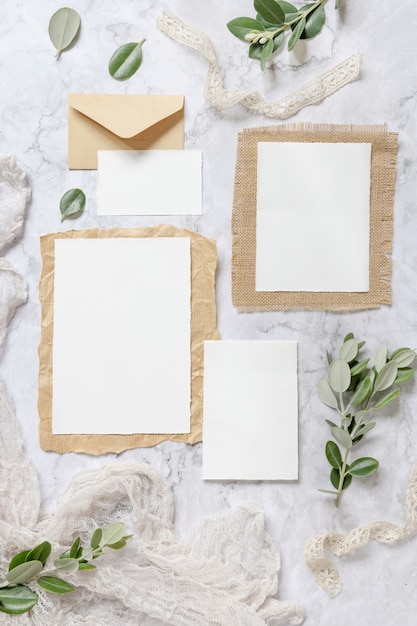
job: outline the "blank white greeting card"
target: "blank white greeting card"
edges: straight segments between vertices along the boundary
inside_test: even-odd
[[[190,215],[202,213],[202,152],[195,150],[145,150],[141,151],[127,150],[98,151],[98,190],[97,211],[98,215],[170,215],[185,214]]]
[[[53,388],[52,433],[57,434],[188,433],[190,427],[190,239],[177,237],[158,238],[114,238],[55,239],[53,353]]]
[[[372,143],[326,143],[258,142],[256,229],[256,291],[369,292],[370,175]]]
[[[298,478],[298,418],[297,395],[297,343],[293,341],[204,341],[204,401],[203,424],[203,478],[215,480],[292,480]]]

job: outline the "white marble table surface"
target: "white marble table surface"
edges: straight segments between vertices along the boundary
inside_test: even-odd
[[[156,19],[164,7],[163,0],[73,0],[70,5],[82,15],[82,29],[78,44],[56,61],[48,36],[48,19],[61,4],[51,0],[3,0],[0,12],[0,152],[17,156],[18,164],[27,171],[33,195],[22,237],[5,255],[28,280],[29,301],[17,311],[0,354],[0,371],[14,401],[27,453],[39,472],[44,507],[53,506],[76,472],[124,461],[145,461],[160,472],[172,487],[176,505],[176,525],[183,536],[205,517],[227,512],[248,499],[264,510],[268,531],[279,545],[282,559],[279,598],[298,602],[306,609],[306,624],[325,626],[353,623],[364,626],[416,623],[417,601],[416,538],[390,546],[373,543],[355,554],[337,560],[345,590],[333,600],[318,586],[304,562],[303,547],[307,538],[325,531],[347,532],[357,525],[381,519],[403,525],[408,477],[417,455],[416,385],[411,385],[380,419],[366,450],[384,461],[377,475],[348,489],[340,510],[316,488],[327,486],[328,466],[322,451],[328,434],[323,419],[330,416],[316,397],[315,384],[325,371],[324,348],[333,349],[349,330],[366,339],[372,351],[385,340],[393,347],[401,345],[417,346],[417,317],[415,287],[417,266],[417,225],[416,218],[417,163],[416,148],[417,125],[416,4],[411,0],[345,0],[343,12],[335,13],[332,0],[325,5],[328,19],[323,35],[292,53],[276,57],[272,67],[262,74],[256,61],[248,60],[245,45],[230,35],[224,24],[235,16],[253,14],[252,1],[170,0],[167,8],[212,37],[227,87],[259,90],[266,98],[275,99],[357,51],[364,53],[360,78],[320,104],[306,108],[289,121],[300,122],[386,124],[399,135],[393,245],[392,306],[354,313],[307,312],[303,311],[238,314],[231,303],[231,213],[237,132],[244,128],[274,123],[239,106],[220,114],[202,98],[207,62],[199,55],[168,39],[156,26]],[[152,217],[109,218],[96,216],[97,171],[67,171],[67,92],[180,93],[186,96],[185,147],[203,151],[203,216],[171,218],[169,223],[193,229],[218,241],[217,301],[218,327],[224,339],[290,339],[299,341],[299,418],[300,476],[298,483],[203,483],[201,445],[189,446],[167,442],[156,447],[100,456],[47,453],[40,449],[38,439],[37,387],[40,320],[38,285],[41,269],[39,235],[74,228],[151,225],[169,220]],[[143,66],[128,82],[115,82],[107,73],[107,60],[118,45],[145,37]],[[64,190],[81,186],[89,200],[83,217],[61,223],[58,205]]]

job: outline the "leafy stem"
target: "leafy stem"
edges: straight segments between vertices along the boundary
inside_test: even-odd
[[[320,400],[337,413],[340,419],[340,425],[326,419],[333,440],[327,441],[325,449],[326,457],[331,466],[330,481],[336,491],[319,490],[336,496],[335,505],[339,506],[343,491],[351,484],[353,477],[368,477],[377,471],[379,463],[375,458],[369,457],[357,458],[348,464],[351,449],[362,442],[366,434],[374,428],[377,423],[372,419],[375,411],[393,402],[400,394],[400,386],[412,380],[415,370],[411,367],[416,357],[416,351],[408,348],[398,348],[389,357],[387,345],[383,344],[376,352],[373,366],[369,365],[370,358],[362,359],[360,352],[366,342],[358,342],[350,332],[344,339],[335,360],[328,356],[328,377],[319,380],[317,390]]]

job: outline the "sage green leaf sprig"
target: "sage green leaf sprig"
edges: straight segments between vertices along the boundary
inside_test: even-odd
[[[146,39],[142,39],[141,41],[137,42],[128,43],[121,46],[115,51],[110,60],[108,67],[110,75],[117,80],[125,80],[134,75],[141,65],[143,56],[142,51],[142,46]]]
[[[400,393],[400,386],[412,380],[415,371],[412,365],[416,357],[415,349],[403,348],[396,349],[389,357],[386,343],[377,350],[372,366],[369,357],[364,359],[360,353],[366,342],[357,342],[352,332],[344,338],[337,357],[333,360],[327,352],[328,368],[328,377],[320,379],[317,386],[318,396],[323,403],[338,413],[340,424],[326,419],[333,440],[327,441],[325,449],[326,457],[331,467],[330,480],[334,490],[319,490],[335,496],[335,505],[339,506],[343,490],[351,484],[353,478],[368,477],[378,470],[379,463],[375,458],[364,456],[347,463],[352,451],[377,424],[373,419],[376,410],[386,406],[395,400]]]
[[[123,548],[128,540],[133,535],[125,535],[124,523],[120,522],[108,525],[105,530],[97,528],[92,535],[89,546],[83,547],[79,536],[72,544],[58,559],[54,560],[52,567],[46,569],[46,564],[51,552],[51,545],[47,540],[33,548],[22,552],[14,556],[10,562],[4,581],[0,583],[0,612],[11,614],[21,614],[30,611],[37,603],[39,598],[37,593],[31,587],[36,583],[44,590],[50,593],[63,594],[74,592],[77,588],[56,574],[65,572],[69,573],[97,569],[92,561],[103,555],[106,548],[117,550]]]
[[[58,59],[62,51],[69,47],[76,39],[79,33],[81,23],[81,19],[78,13],[73,9],[67,7],[63,7],[54,13],[50,19],[48,31],[50,39],[56,49],[56,58]]]
[[[304,5],[298,9],[292,4],[284,0],[254,0],[254,6],[256,13],[256,18],[244,17],[238,17],[227,23],[227,27],[231,33],[241,40],[249,44],[249,57],[260,61],[261,69],[264,70],[268,60],[275,52],[281,48],[285,40],[287,31],[291,33],[288,39],[287,47],[290,52],[300,39],[310,39],[319,34],[325,22],[325,12],[324,5],[327,0],[316,0]],[[337,0],[334,8],[338,8],[339,0]]]

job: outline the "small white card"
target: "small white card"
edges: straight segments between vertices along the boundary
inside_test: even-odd
[[[190,431],[190,238],[170,237],[166,238],[115,238],[55,239],[53,362],[52,384],[53,388],[52,429],[53,434],[81,434],[186,433]]]
[[[215,480],[293,480],[298,478],[298,411],[297,388],[297,343],[293,341],[205,341],[204,366],[203,461],[203,478]]]
[[[257,184],[256,262],[256,291],[369,292],[370,176],[372,143],[315,143],[259,142],[258,147]]]
[[[145,150],[141,151],[127,150],[115,151],[98,151],[98,190],[97,211],[98,215],[196,215],[202,213],[202,152],[194,150]]]

